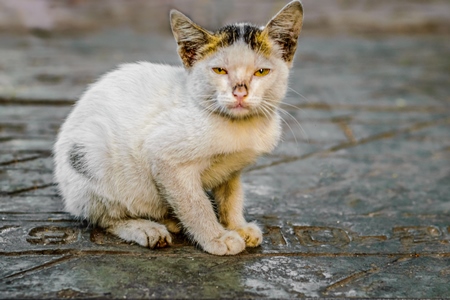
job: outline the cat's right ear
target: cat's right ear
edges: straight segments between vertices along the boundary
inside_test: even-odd
[[[205,54],[206,47],[213,39],[213,34],[204,29],[190,20],[187,16],[176,10],[172,9],[170,12],[170,19],[172,31],[178,46],[178,52],[185,66],[189,68]]]
[[[266,26],[264,30],[269,36],[273,40],[278,44],[282,52],[282,58],[291,66],[297,46],[298,35],[300,34],[303,22],[303,8],[301,2],[298,0],[294,0],[287,4]]]

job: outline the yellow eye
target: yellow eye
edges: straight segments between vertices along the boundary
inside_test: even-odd
[[[213,71],[218,74],[223,75],[227,74],[227,71],[225,69],[218,67],[214,68],[213,67]]]
[[[258,70],[254,73],[255,76],[259,76],[260,77],[265,76],[270,73],[270,69],[262,68]]]

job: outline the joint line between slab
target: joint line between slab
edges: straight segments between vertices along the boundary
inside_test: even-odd
[[[67,255],[50,261],[31,268],[5,276],[4,278],[0,279],[0,283],[2,281],[14,279],[23,277],[29,273],[36,271],[38,271],[52,267],[66,261],[72,260],[75,257],[71,255]]]
[[[450,123],[450,118],[440,118],[440,119],[431,121],[419,122],[412,125],[406,128],[398,130],[385,132],[368,137],[355,142],[345,142],[332,147],[327,149],[322,150],[315,152],[308,153],[304,155],[295,157],[289,157],[264,165],[256,166],[248,168],[245,172],[249,172],[279,165],[305,159],[314,156],[323,155],[327,155],[339,151],[339,150],[352,148],[356,146],[363,145],[375,141],[389,139],[399,135],[412,132],[426,128],[440,125]]]

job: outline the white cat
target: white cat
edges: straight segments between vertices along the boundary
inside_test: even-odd
[[[178,232],[182,228],[207,252],[218,255],[232,255],[243,251],[246,246],[255,247],[262,243],[262,230],[254,223],[247,223],[243,215],[244,196],[240,180],[241,170],[255,161],[259,155],[272,151],[280,137],[280,118],[276,109],[286,92],[289,73],[302,24],[303,13],[300,1],[294,1],[285,6],[263,29],[247,24],[228,25],[213,33],[202,28],[176,10],[171,11],[171,26],[185,68],[144,62],[124,65],[105,75],[85,92],[63,125],[54,148],[55,164],[55,177],[65,202],[66,210],[76,216],[104,228],[109,232],[126,240],[151,248],[169,246],[172,240],[169,232]],[[206,191],[211,191],[219,217],[219,221]]]

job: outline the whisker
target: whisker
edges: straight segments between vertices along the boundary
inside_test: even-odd
[[[282,106],[286,106],[294,108],[299,111],[304,112],[304,111],[301,107],[288,103],[282,102],[276,107]],[[270,101],[269,102],[274,99],[271,98],[269,97],[262,97],[260,98],[266,101]]]
[[[270,113],[272,113],[274,112],[269,110],[271,109],[265,107],[263,104],[261,107],[261,109],[263,113],[266,118],[270,118]]]
[[[292,128],[284,118],[280,115],[280,119],[284,122],[291,132],[294,138],[294,140],[297,146],[299,145],[298,140],[297,141],[295,133]],[[266,103],[263,104],[270,104],[266,102]],[[267,107],[268,108],[271,106]]]
[[[302,132],[308,143],[311,141],[309,141],[309,137],[308,135],[299,121],[291,114],[287,111],[279,107],[272,103],[268,102],[264,102],[265,105],[269,105],[273,107],[275,109],[279,110],[280,112],[285,114],[293,119],[300,128]]]
[[[305,111],[301,108],[295,105],[283,102],[282,104],[281,102],[281,105],[290,107],[295,108],[295,109],[300,111],[303,112]]]
[[[292,91],[296,94],[303,98],[305,101],[309,103],[310,101],[303,95],[297,91],[290,87],[287,88]]]
[[[280,109],[280,113],[281,112],[291,117],[300,128],[302,132],[302,133],[306,139],[307,143],[309,143],[310,142],[309,137],[308,135],[299,121],[291,114],[285,110],[284,109]]]
[[[290,130],[293,135],[294,139],[296,145],[299,146],[299,144],[295,134],[293,130],[286,120],[281,116],[280,117],[280,118],[287,126]]]
[[[209,105],[210,106],[205,107],[205,109],[208,113],[207,118],[208,118],[217,110],[218,106],[219,105],[215,102]]]
[[[276,112],[277,110],[293,119],[294,121],[299,127],[307,141],[309,144],[309,137],[300,122],[290,113],[284,109],[283,109],[277,104],[271,102],[272,98],[268,97],[262,97],[263,102],[262,102],[260,107],[260,111],[266,118],[270,118],[272,114]],[[202,107],[207,113],[207,118],[211,117],[213,114],[218,112],[219,114],[228,115],[228,113],[224,107],[218,104],[216,97],[211,99],[203,99],[203,101],[206,105]],[[297,139],[294,131],[288,122],[280,115],[282,122],[284,122],[294,136],[295,143],[298,144],[298,140]],[[282,103],[288,106],[301,110],[300,108],[292,104]],[[209,93],[208,97],[212,97]]]

